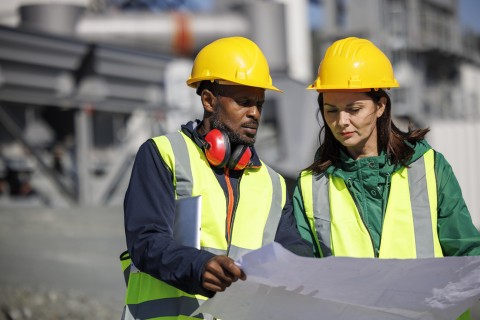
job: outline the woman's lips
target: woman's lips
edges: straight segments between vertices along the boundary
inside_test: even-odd
[[[340,132],[340,135],[343,137],[349,137],[353,135],[353,132]]]

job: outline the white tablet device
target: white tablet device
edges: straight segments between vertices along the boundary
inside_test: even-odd
[[[175,240],[180,244],[197,248],[198,250],[200,247],[201,217],[201,196],[196,196],[192,197],[187,197],[176,199],[175,215],[173,235]]]

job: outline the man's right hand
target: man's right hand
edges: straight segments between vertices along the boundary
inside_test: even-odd
[[[202,278],[202,284],[205,289],[210,291],[217,292],[222,292],[234,282],[238,280],[238,279],[245,280],[246,276],[239,266],[236,265],[232,259],[226,256],[222,255],[218,255],[209,260],[206,264],[204,272]]]

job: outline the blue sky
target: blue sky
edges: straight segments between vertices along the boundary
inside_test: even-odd
[[[459,12],[460,22],[462,27],[468,27],[480,33],[480,0],[458,0],[459,8]],[[213,0],[187,0],[179,1],[171,0],[167,1],[165,0],[161,1],[151,0],[138,0],[132,3],[142,4],[142,3],[157,9],[166,9],[161,6],[166,6],[181,3],[180,9],[188,9],[196,11],[207,11],[212,9],[213,5]],[[320,1],[316,0],[310,0],[310,9],[309,11],[312,28],[316,29],[321,26],[321,22],[319,18],[321,15],[321,10]],[[125,3],[125,0],[109,0],[113,3]]]
[[[468,27],[480,33],[480,1],[476,0],[459,0],[459,15],[462,27]]]

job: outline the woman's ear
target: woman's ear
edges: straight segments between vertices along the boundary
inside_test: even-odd
[[[379,100],[378,104],[377,102],[378,108],[376,114],[377,114],[377,118],[380,118],[383,114],[385,110],[387,102],[387,98],[385,97],[381,97]]]
[[[206,89],[204,89],[201,93],[201,99],[204,110],[209,113],[213,112],[216,101],[216,97],[215,96],[210,90]]]

